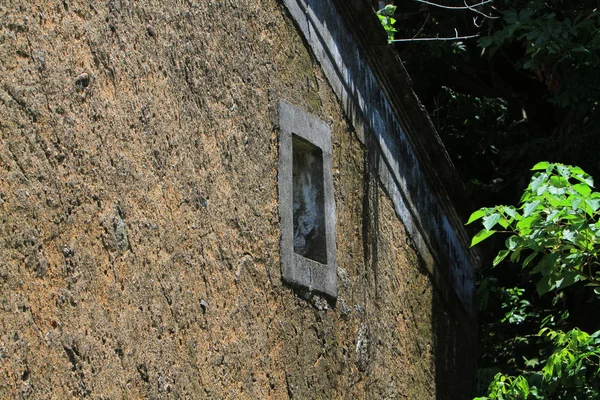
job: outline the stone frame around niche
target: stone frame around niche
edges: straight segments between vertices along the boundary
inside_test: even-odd
[[[337,295],[337,275],[335,237],[335,204],[333,188],[331,132],[329,126],[315,116],[281,99],[279,106],[279,125],[280,129],[278,178],[279,192],[279,208],[281,232],[280,253],[283,280],[291,285],[312,292],[319,292],[335,299]],[[300,226],[315,226],[305,237]],[[305,208],[305,202],[299,200],[305,199],[319,206]],[[300,189],[298,182],[307,184]]]

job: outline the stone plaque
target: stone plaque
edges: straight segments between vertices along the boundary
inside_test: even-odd
[[[335,254],[335,207],[333,194],[331,133],[327,124],[305,111],[282,100],[279,106],[280,138],[279,171],[279,205],[281,228],[281,258],[283,279],[292,285],[325,294],[333,298],[337,297],[337,282]]]

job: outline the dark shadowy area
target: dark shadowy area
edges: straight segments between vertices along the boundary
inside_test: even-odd
[[[500,204],[516,205],[532,174],[530,168],[541,160],[579,166],[594,177],[600,180],[600,110],[598,102],[600,95],[600,18],[597,1],[570,2],[561,0],[506,1],[498,0],[477,7],[478,13],[467,10],[452,10],[413,0],[386,1],[397,6],[395,39],[428,38],[433,39],[475,35],[480,37],[463,40],[409,41],[390,45],[390,50],[399,54],[413,82],[414,89],[428,111],[445,146],[467,189],[475,209]],[[503,237],[490,241],[479,279],[479,309],[478,319],[480,328],[479,390],[484,389],[498,370],[513,374],[526,368],[525,362],[544,352],[544,344],[534,339],[543,318],[554,318],[557,328],[568,330],[576,326],[589,332],[599,330],[599,298],[582,284],[573,286],[559,294],[538,295],[529,275],[521,272],[520,266],[507,263],[491,270],[492,255],[505,246]],[[514,287],[525,289],[529,322],[518,324],[501,321],[507,314],[506,304],[511,298],[507,290]],[[467,4],[461,0],[434,1],[444,7],[460,7]],[[374,8],[381,7],[380,2],[373,1]]]
[[[400,108],[399,113],[405,118],[403,128],[417,152],[418,161],[426,168],[432,169],[422,177],[436,190],[445,207],[452,208],[461,228],[471,209],[464,187],[447,162],[445,150],[429,134],[433,123],[427,118],[422,118],[421,105],[414,100],[413,85],[407,77],[399,58],[393,47],[385,45],[385,35],[376,19],[371,23],[355,23],[354,38],[362,44],[365,55],[378,78],[389,91],[386,95]],[[423,260],[414,260],[415,273],[423,274],[430,277],[434,287],[431,303],[431,317],[429,324],[435,339],[431,351],[434,355],[435,373],[431,378],[436,388],[436,399],[467,399],[473,396],[476,364],[477,338],[474,316],[461,302],[456,291],[442,283],[450,278],[453,259],[436,259],[435,268],[428,268]],[[368,230],[363,232],[365,259],[370,259],[375,279],[385,273],[373,261],[377,259],[373,254],[385,254],[385,245],[375,238],[368,236]],[[343,13],[347,8],[349,14],[348,19],[364,18],[376,9],[377,4],[362,0],[339,6]],[[376,202],[369,197],[364,199],[363,208],[368,211],[362,215],[373,215],[375,221],[379,221]],[[415,309],[398,310],[417,319],[423,319]],[[367,155],[372,168],[379,163],[377,153]],[[365,193],[372,192],[370,185],[377,183],[368,181]],[[424,350],[426,346],[417,346]]]
[[[441,9],[414,1],[397,1],[397,38],[428,37],[449,37],[479,34],[480,38],[457,41],[442,41],[395,43],[393,48],[401,57],[413,81],[415,91],[429,112],[449,154],[471,193],[474,205],[483,206],[506,202],[515,203],[529,179],[529,168],[541,160],[578,165],[595,177],[600,174],[598,134],[600,117],[597,103],[600,75],[598,71],[599,41],[593,32],[597,25],[596,2],[580,1],[577,6],[561,1],[539,2],[518,2],[495,1],[491,7],[479,8],[497,19],[487,19],[470,11]],[[560,39],[542,35],[550,35],[542,25],[536,25],[536,18],[546,20]],[[439,2],[448,6],[462,6],[464,1]],[[579,43],[584,56],[577,58],[578,52],[569,53]],[[531,41],[539,49],[535,55],[527,49]],[[514,24],[526,25],[528,30],[514,28]],[[582,23],[577,30],[566,28],[576,25],[577,21]],[[537,53],[549,53],[537,59]],[[517,13],[517,20],[511,17],[513,11]],[[510,37],[508,30],[516,32]]]

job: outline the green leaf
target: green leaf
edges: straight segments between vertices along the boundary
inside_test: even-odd
[[[552,279],[549,277],[544,277],[537,283],[536,287],[537,291],[540,296],[548,292],[553,289]]]
[[[519,376],[515,381],[515,386],[521,391],[520,396],[521,394],[525,400],[529,395],[529,391],[530,392],[529,386],[526,380],[523,376]]]
[[[549,187],[548,188],[548,192],[553,195],[561,195],[566,193],[566,189],[563,187],[559,187],[551,186]]]
[[[472,247],[493,235],[497,231],[482,229],[478,234],[474,236],[471,243],[471,247]]]
[[[493,266],[497,266],[500,263],[507,257],[510,252],[509,250],[501,250],[498,254],[494,259],[493,262]]]
[[[510,261],[514,263],[519,262],[522,248],[519,247],[511,254]]]
[[[554,221],[560,217],[562,216],[562,214],[563,210],[557,209],[555,209],[549,213],[546,218],[546,222],[549,222]]]
[[[523,208],[524,210],[523,216],[526,217],[530,216],[533,211],[541,204],[541,202],[536,200],[530,203],[525,204]]]
[[[579,274],[575,272],[571,271],[565,271],[561,274],[561,278],[556,281],[556,289],[563,289],[567,287],[572,285],[578,281],[579,281]]]
[[[577,210],[579,209],[581,204],[583,200],[581,198],[577,197],[571,200],[571,206],[573,210]]]
[[[487,215],[483,217],[483,225],[488,232],[490,230],[498,223],[502,216],[498,213],[492,213],[494,214]]]
[[[385,6],[383,10],[384,10],[385,14],[391,16],[396,12],[396,9],[397,7],[393,5],[389,5],[389,4]]]
[[[505,241],[505,244],[506,248],[512,251],[514,251],[517,247],[522,241],[520,237],[515,235],[510,237]]]
[[[533,176],[531,180],[530,187],[533,192],[537,192],[540,187],[543,183],[547,182],[549,176],[545,173],[538,173]],[[542,193],[538,193],[539,196]]]
[[[533,251],[535,252],[531,253],[528,257],[527,256],[523,262],[523,267],[527,267],[531,262],[539,253],[538,251]]]
[[[569,185],[568,180],[564,178],[561,176],[551,176],[550,178],[550,182],[553,187],[558,188],[563,188],[568,186]]]
[[[547,170],[550,165],[550,163],[548,162],[540,162],[536,164],[535,164],[533,168],[531,169],[532,171],[541,170]]]
[[[493,36],[488,36],[484,37],[481,37],[478,41],[478,45],[483,48],[487,48],[489,47],[496,42],[496,38]]]
[[[548,202],[550,206],[555,208],[561,206],[568,206],[569,204],[568,202],[564,204],[562,204],[562,200],[563,196],[558,195],[555,193],[546,192],[548,193],[544,193],[543,198]],[[555,187],[554,190],[558,190]]]
[[[591,200],[586,200],[586,203],[591,207],[594,212],[597,211],[600,206],[600,200],[596,199],[589,199]]]
[[[541,364],[538,358],[531,358],[533,359],[526,360],[526,361],[525,365],[530,368],[534,368]]]
[[[590,195],[592,191],[590,187],[588,185],[580,183],[580,184],[573,185],[572,188],[574,190],[578,193],[586,197]]]
[[[557,167],[557,169],[561,176],[565,178],[565,179],[569,179],[571,172],[569,168],[563,165],[558,164]]]
[[[488,210],[487,208],[482,208],[472,213],[466,225],[470,224],[475,221],[480,219],[487,214]]]
[[[591,176],[590,176],[586,174],[581,174],[583,175],[573,175],[573,178],[591,187],[594,187],[594,182]]]
[[[543,194],[548,190],[549,186],[550,185],[542,185],[538,187],[537,186],[536,193],[539,196]]]
[[[557,260],[560,254],[556,253],[548,253],[550,254],[545,254],[538,264],[535,266],[531,272],[532,274],[540,272],[544,275],[547,275],[549,270],[553,269],[553,265]]]
[[[517,11],[513,10],[506,10],[508,11],[504,11],[503,14],[505,22],[509,25],[514,24],[518,21],[518,16]]]
[[[572,174],[580,175],[584,175],[585,173],[585,171],[579,167],[575,166],[570,167]]]
[[[531,226],[533,222],[537,219],[535,216],[529,216],[531,217],[524,218],[520,220],[517,224],[517,229],[522,231],[531,229]]]
[[[517,211],[514,207],[510,206],[511,207],[504,207],[503,210],[505,213],[516,220],[520,220],[521,218],[520,214]]]

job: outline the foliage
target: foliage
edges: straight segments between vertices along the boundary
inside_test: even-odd
[[[396,2],[397,37],[413,37],[417,31],[420,36],[453,36],[456,29],[462,35],[482,34],[480,39],[451,44],[442,42],[394,43],[412,78],[418,95],[430,112],[451,158],[466,182],[476,205],[488,204],[491,197],[512,205],[529,179],[523,171],[539,159],[549,157],[582,167],[593,174],[600,174],[600,164],[594,162],[600,150],[600,141],[595,140],[600,130],[600,10],[597,0],[582,0],[575,3],[563,0],[495,0],[479,8],[487,15],[500,17],[495,20],[478,15],[475,25],[473,12],[447,10],[417,1]],[[463,1],[433,2],[449,6],[462,6]],[[497,113],[498,104],[504,109]]]
[[[598,283],[598,196],[586,174],[575,167],[553,164],[536,171],[537,182],[530,182],[527,169],[538,160],[550,158],[581,167],[594,175],[600,174],[600,143],[597,139],[600,131],[600,10],[597,0],[494,0],[477,9],[497,20],[443,6],[459,7],[465,4],[462,0],[424,2],[413,0],[399,2],[394,14],[396,37],[413,38],[481,34],[480,39],[457,42],[394,42],[393,47],[399,54],[412,79],[416,93],[429,111],[452,160],[465,182],[475,205],[516,204],[527,185],[526,194],[516,207],[503,206],[486,209],[477,222],[491,223],[500,215],[491,228],[482,230],[476,238],[501,251],[496,261],[502,263],[502,268],[484,268],[479,273],[478,300],[480,335],[480,393],[493,394],[485,389],[492,380],[499,386],[497,398],[519,398],[515,391],[527,384],[531,394],[553,398],[575,398],[564,393],[549,395],[542,381],[542,370],[552,355],[562,347],[540,333],[542,327],[568,334],[576,327],[589,332],[600,330],[600,297],[592,291]],[[576,398],[592,398],[580,388]]]
[[[533,167],[535,173],[521,199],[520,207],[502,206],[481,209],[473,213],[467,223],[481,221],[483,228],[472,240],[473,246],[499,232],[511,234],[492,264],[497,266],[508,257],[537,278],[538,294],[561,290],[581,280],[595,289],[599,286],[600,214],[600,194],[592,191],[593,179],[580,168],[556,163],[540,162]],[[514,352],[522,342],[538,350],[534,357],[523,356],[524,365],[520,368],[515,360],[504,362],[517,376],[500,372],[496,373],[488,387],[486,396],[476,399],[559,399],[596,398],[600,396],[600,330],[591,335],[577,328],[565,332],[555,327],[568,317],[568,312],[557,316],[549,313],[543,317],[524,296],[527,291],[521,288],[502,289],[497,286],[497,279],[489,277],[482,282],[478,290],[478,298],[487,306],[491,292],[503,292],[502,308],[505,314],[500,322],[516,325],[529,321],[538,326],[538,334],[531,337],[518,336],[502,342],[501,348]],[[561,291],[553,299],[561,298]]]
[[[500,322],[508,322],[511,324],[520,324],[524,322],[528,316],[534,316],[529,310],[531,308],[531,304],[528,300],[521,298],[526,290],[516,287],[514,288],[506,289],[506,293],[509,300],[503,303],[502,308],[505,309],[506,313]]]
[[[600,331],[590,335],[576,328],[568,332],[557,331],[547,328],[543,328],[538,335],[552,342],[554,350],[541,370],[515,377],[509,376],[502,373],[498,373],[488,387],[488,395],[484,397],[479,397],[474,400],[500,399],[520,399],[524,400],[537,399],[578,399],[598,398],[600,394]]]
[[[514,163],[515,153],[521,151],[522,145],[516,141],[509,149],[506,145],[499,145],[500,140],[503,140],[502,132],[508,130],[512,121],[506,101],[500,98],[491,98],[474,96],[458,92],[447,86],[443,86],[440,91],[435,101],[436,105],[432,117],[438,131],[443,137],[445,146],[452,150],[453,161],[458,170],[463,171],[463,176],[467,182],[470,193],[479,198],[489,194],[490,200],[497,197],[497,193],[503,188],[504,179],[489,180],[490,176],[496,174],[498,169],[503,167],[505,163]],[[485,199],[481,199],[481,204],[489,204]],[[475,163],[478,168],[471,168]]]
[[[584,107],[587,111],[598,106],[597,100],[599,91],[600,77],[596,70],[600,60],[600,11],[591,3],[587,8],[584,3],[578,7],[563,7],[560,1],[549,1],[536,0],[525,3],[517,1],[502,11],[502,22],[492,35],[479,39],[479,45],[492,56],[497,52],[517,43],[524,49],[523,55],[518,61],[518,67],[532,74],[548,88],[551,101],[562,107],[577,105]]]
[[[397,20],[392,17],[396,11],[396,6],[390,5],[386,5],[384,8],[380,9],[377,13],[379,20],[387,34],[388,38],[388,44],[391,44],[394,39],[397,30],[394,26]]]
[[[484,400],[489,399],[498,400],[510,399],[518,400],[537,399],[537,390],[530,388],[528,381],[523,376],[513,377],[507,376],[501,373],[497,373],[489,387],[489,397],[478,397],[474,400]]]
[[[481,219],[484,228],[472,240],[473,246],[495,234],[497,226],[501,227],[501,231],[513,234],[505,242],[505,249],[500,251],[492,263],[496,266],[509,256],[512,262],[520,262],[523,253],[527,253],[522,263],[523,268],[529,268],[531,274],[540,274],[537,286],[539,294],[544,294],[551,290],[564,288],[584,279],[591,285],[600,286],[600,265],[597,261],[600,255],[600,193],[592,191],[593,179],[580,168],[543,162],[533,167],[536,172],[522,197],[519,210],[512,206],[498,206],[491,208],[482,208],[471,215],[468,224]]]
[[[540,304],[540,300],[531,295],[528,290],[519,287],[509,288],[503,288],[496,278],[488,277],[480,282],[477,292],[478,309],[490,318],[481,322],[480,346],[483,350],[481,356],[477,379],[478,387],[478,394],[484,392],[495,375],[499,372],[514,374],[534,369],[545,362],[551,349],[546,341],[538,335],[541,328],[548,328],[556,330],[570,330],[568,310],[561,310],[565,297],[563,292],[557,292],[544,304]]]

